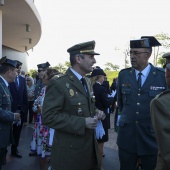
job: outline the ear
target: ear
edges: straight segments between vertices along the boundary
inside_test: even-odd
[[[77,63],[81,63],[82,58],[78,55],[76,57],[76,61]]]

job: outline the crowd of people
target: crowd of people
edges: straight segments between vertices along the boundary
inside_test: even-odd
[[[34,123],[34,130],[30,144],[30,151],[29,156],[39,156],[39,164],[41,170],[47,170],[47,161],[50,160],[49,170],[104,170],[103,163],[104,152],[103,151],[104,145],[109,139],[108,130],[110,127],[110,113],[115,111],[115,126],[118,133],[117,141],[120,166],[120,170],[137,170],[139,167],[144,170],[170,170],[169,140],[169,126],[168,122],[170,114],[168,102],[169,102],[169,90],[166,89],[170,86],[169,76],[170,78],[170,52],[163,55],[166,60],[165,69],[156,67],[149,63],[149,59],[152,53],[152,47],[161,45],[155,37],[144,36],[137,40],[130,40],[130,58],[132,67],[121,70],[110,86],[104,70],[99,67],[92,67],[96,62],[95,56],[101,55],[94,51],[95,45],[95,40],[74,45],[67,50],[70,56],[70,66],[65,73],[60,73],[58,70],[51,68],[49,62],[37,64],[38,72],[38,78],[36,82],[30,75],[26,75],[22,68],[22,63],[17,60],[12,60],[6,57],[0,58],[0,162],[0,170],[2,166],[6,164],[7,147],[11,145],[11,155],[17,158],[23,158],[18,149],[22,127],[25,122]]]

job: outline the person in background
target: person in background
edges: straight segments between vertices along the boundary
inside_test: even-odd
[[[91,75],[91,79],[93,87],[93,90],[95,98],[95,104],[96,108],[104,112],[106,116],[102,121],[101,119],[102,125],[100,125],[100,122],[98,122],[99,124],[96,129],[97,134],[96,135],[99,148],[99,154],[101,165],[101,166],[100,170],[103,170],[103,154],[104,142],[107,142],[109,139],[108,134],[108,130],[110,127],[110,117],[108,113],[108,109],[112,103],[113,102],[113,98],[108,98],[108,92],[106,87],[102,85],[105,80],[105,77],[106,75],[103,70],[99,68],[100,69],[94,69]],[[102,134],[100,134],[101,130],[102,132],[102,126],[104,129],[104,133]],[[98,133],[99,132],[99,135]]]
[[[98,119],[103,119],[104,113],[98,110],[95,110],[95,99],[94,97],[90,79],[84,76],[88,73],[92,72],[93,68],[92,67],[96,62],[94,55],[100,55],[94,51],[95,45],[95,41],[90,41],[78,44],[77,44],[67,50],[70,55],[70,61],[71,67],[67,70],[65,74],[57,77],[52,78],[49,82],[46,92],[43,108],[42,116],[44,124],[49,127],[55,129],[55,131],[52,148],[50,160],[50,169],[73,170],[95,170],[99,169],[100,165],[98,154],[98,149],[97,142],[95,138],[95,129],[98,123]]]
[[[164,70],[155,67],[151,64],[148,61],[151,56],[152,52],[152,47],[161,45],[155,37],[143,37],[137,40],[130,40],[130,58],[132,67],[120,71],[118,77],[117,93],[118,99],[118,107],[120,114],[120,118],[118,121],[119,126],[118,129],[118,134],[117,141],[119,157],[120,165],[120,170],[135,170],[137,165],[137,161],[140,159],[144,170],[154,170],[156,166],[157,156],[157,144],[154,131],[152,125],[150,113],[150,101],[158,94],[165,90],[166,90],[166,83],[164,74]]]
[[[20,154],[18,150],[18,149],[20,137],[21,132],[23,124],[27,122],[28,105],[28,101],[27,90],[25,78],[23,78],[20,74],[22,64],[21,62],[16,60],[16,61],[18,64],[17,66],[18,70],[18,74],[16,78],[15,77],[15,82],[9,83],[10,91],[12,99],[12,112],[19,112],[21,115],[21,119],[20,123],[14,123],[13,126],[13,133],[15,144],[12,144],[11,147],[11,155],[18,158],[22,158],[21,152]]]
[[[29,118],[29,123],[31,124],[33,120],[33,113],[32,106],[33,108],[34,99],[35,87],[33,78],[29,76],[27,76],[26,79],[27,88],[28,100],[28,104]]]
[[[48,85],[49,80],[54,76],[57,75],[61,74],[60,73],[58,70],[50,68],[48,68],[45,72],[43,77],[42,82],[45,86],[42,89],[39,97],[35,100],[34,105],[34,111],[37,112],[37,118],[35,124],[35,129],[33,134],[33,138],[31,142],[31,151],[32,155],[29,156],[33,156],[33,154],[38,155],[39,155],[40,169],[41,170],[46,170],[47,166],[47,157],[49,157],[51,152],[51,146],[52,142],[49,142],[53,140],[53,136],[54,132],[48,128],[49,127],[43,125],[42,120],[42,108],[46,90],[46,88]],[[50,137],[50,133],[51,131],[51,135]]]
[[[34,99],[38,99],[37,98],[39,95],[41,91],[41,90],[44,86],[43,82],[42,84],[42,79],[46,70],[47,70],[47,67],[48,69],[50,65],[49,62],[45,62],[47,63],[42,63],[37,65],[38,69],[38,80],[36,82],[35,94]]]
[[[25,73],[26,72],[22,70],[21,73],[21,75],[24,79],[26,75]]]
[[[170,147],[169,143],[170,141],[170,128],[169,124],[170,120],[170,102],[169,104],[170,98],[170,52],[166,53],[162,56],[162,57],[166,59],[165,70],[165,76],[167,84],[168,90],[165,91],[156,96],[151,102],[151,116],[153,125],[155,132],[158,145],[158,155],[157,166],[155,170],[169,170],[170,168]]]
[[[2,166],[6,164],[6,160],[7,148],[10,144],[14,143],[13,135],[12,130],[12,123],[14,122],[18,122],[19,118],[20,120],[20,115],[19,113],[11,112],[11,100],[9,88],[9,83],[13,82],[17,75],[17,62],[13,60],[9,59],[6,58],[8,57],[2,57],[0,60],[0,170],[1,170]]]

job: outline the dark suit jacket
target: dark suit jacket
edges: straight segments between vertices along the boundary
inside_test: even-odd
[[[17,90],[15,83],[16,82],[9,83],[10,87],[10,91],[12,98],[12,111],[15,112],[18,110],[18,106],[20,106],[20,107],[22,111],[22,112],[27,113],[28,111],[28,104],[27,89],[26,85],[25,78],[23,78],[23,77],[19,75],[19,90]]]
[[[168,90],[156,96],[151,102],[151,115],[153,126],[155,130],[157,140],[158,144],[158,154],[157,165],[156,170],[169,170],[170,168],[170,127],[170,90]]]
[[[156,95],[160,93],[166,89],[165,72],[162,70],[151,65],[151,69],[146,80],[141,88],[141,91],[139,91],[136,78],[135,69],[131,68],[125,69],[120,72],[118,78],[118,89],[117,93],[118,97],[118,107],[121,113],[121,117],[119,123],[119,128],[117,142],[119,148],[123,149],[131,153],[137,153],[140,155],[146,155],[157,154],[157,144],[154,131],[152,126],[150,112],[150,102]]]
[[[44,100],[42,113],[43,119],[43,123],[49,127],[55,129],[55,133],[54,137],[50,161],[51,165],[54,169],[67,170],[84,170],[91,169],[94,165],[97,166],[97,162],[98,153],[97,142],[95,136],[94,130],[87,129],[85,123],[85,117],[94,117],[95,113],[95,102],[93,97],[93,92],[90,80],[86,78],[88,89],[88,96],[86,93],[84,88],[82,84],[69,68],[64,76],[60,76],[62,77],[54,76],[49,82],[46,91],[45,99]]]
[[[11,102],[9,89],[6,86],[2,78],[0,76],[0,148],[6,147],[10,145],[10,144],[14,142],[12,132],[12,124],[14,120],[14,115],[11,111]]]

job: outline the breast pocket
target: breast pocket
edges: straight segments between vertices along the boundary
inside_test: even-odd
[[[124,104],[129,104],[130,102],[130,98],[131,90],[126,88],[123,88],[121,92],[122,94],[123,105]]]
[[[88,105],[87,101],[85,100],[87,99],[79,98],[71,98],[70,101],[71,108],[72,112],[73,113],[79,116],[83,116],[83,112],[84,114],[86,110],[84,109],[86,109],[86,105]]]
[[[149,92],[149,96],[153,98],[157,96],[156,95],[160,94],[162,91],[158,90],[150,90]]]

